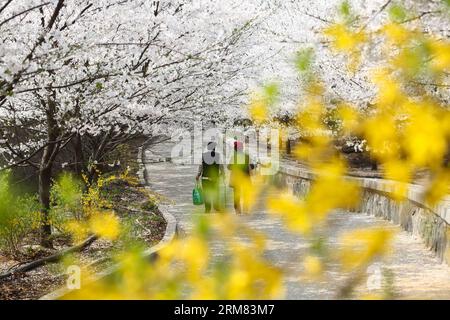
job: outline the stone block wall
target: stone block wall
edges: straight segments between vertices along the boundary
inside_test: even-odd
[[[400,202],[393,200],[390,195],[394,182],[382,179],[351,177],[347,179],[355,180],[362,186],[363,190],[362,197],[358,211],[388,220],[400,226],[405,230],[416,236],[421,238],[426,246],[431,250],[443,261],[450,265],[450,197],[445,198],[437,207],[430,208],[421,200],[423,192],[423,187],[416,185],[410,185],[407,200]],[[291,166],[281,166],[279,171],[275,178],[275,182],[278,186],[287,188],[300,197],[304,196],[308,191],[312,182],[315,178],[313,174],[304,169]]]

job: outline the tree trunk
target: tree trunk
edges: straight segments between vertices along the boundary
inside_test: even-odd
[[[291,140],[288,138],[286,142],[286,154],[289,155],[291,154]]]
[[[97,235],[91,236],[81,243],[72,247],[68,248],[58,252],[50,256],[38,259],[29,263],[20,266],[15,269],[8,271],[4,273],[0,274],[0,280],[7,278],[15,274],[27,272],[33,270],[46,264],[60,261],[63,258],[72,253],[79,252],[97,240]]]
[[[50,200],[51,174],[52,168],[44,165],[44,167],[42,166],[43,162],[42,161],[39,173],[39,200],[41,204],[41,245],[48,248],[52,248],[51,233],[51,225],[49,220]],[[44,150],[44,154],[49,151]]]
[[[75,152],[75,171],[78,177],[81,177],[82,173],[84,170],[84,155],[82,145],[82,138],[81,136],[78,132],[75,138],[74,154]]]
[[[103,157],[103,155],[106,147],[109,141],[110,136],[110,132],[106,132],[108,133],[104,133],[104,135],[99,145],[92,155],[92,159],[91,160],[93,163],[90,169],[89,170],[88,181],[91,183],[97,179],[98,177],[98,165],[94,163],[98,161]]]
[[[371,170],[373,171],[377,171],[378,169],[378,165],[377,161],[373,160],[372,159],[371,166]]]
[[[52,176],[52,172],[54,161],[59,150],[60,143],[58,141],[59,131],[56,119],[55,120],[56,106],[53,98],[49,98],[47,102],[48,103],[42,102],[45,107],[47,124],[47,144],[44,149],[40,163],[39,172],[39,180],[38,187],[39,199],[41,206],[41,245],[45,247],[52,248],[51,231],[51,226],[49,217],[50,205],[50,193]]]

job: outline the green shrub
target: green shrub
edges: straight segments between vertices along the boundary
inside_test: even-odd
[[[64,172],[51,187],[51,210],[50,214],[52,226],[62,232],[64,232],[66,223],[70,220],[75,220],[79,221],[84,219],[82,200],[83,189],[82,182],[75,178],[71,173]]]
[[[31,197],[17,197],[11,188],[9,181],[10,175],[9,171],[4,173],[0,173],[0,249],[8,254],[15,255],[19,250],[25,238],[33,231],[38,229],[39,225],[39,206],[37,200]]]
[[[158,206],[157,202],[153,199],[149,199],[142,205],[142,209],[146,211],[156,212],[158,210]]]

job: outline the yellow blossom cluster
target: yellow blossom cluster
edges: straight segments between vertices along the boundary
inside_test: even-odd
[[[101,175],[95,182],[90,183],[87,177],[83,175],[83,178],[87,186],[86,192],[82,193],[80,198],[83,215],[82,219],[70,219],[64,223],[63,229],[71,235],[75,242],[79,242],[85,240],[90,234],[94,234],[101,238],[109,240],[114,240],[119,237],[121,229],[119,218],[117,217],[112,209],[112,204],[101,195],[101,188],[107,183],[118,178],[114,176],[105,177]]]
[[[156,260],[150,265],[143,255],[142,248],[129,249],[116,258],[121,268],[111,276],[100,281],[91,282],[92,276],[88,272],[85,277],[82,289],[74,292],[66,298],[71,299],[233,299],[257,299],[278,298],[283,297],[282,272],[270,264],[263,256],[265,248],[265,243],[262,236],[245,227],[231,215],[221,215],[200,218],[195,225],[196,229],[192,234],[184,238],[176,239],[158,252]],[[214,257],[213,245],[223,246],[222,256]],[[233,238],[228,235],[238,233],[246,237],[246,241]]]
[[[347,59],[350,71],[354,72],[364,58],[364,47],[379,46],[385,57],[370,72],[370,81],[377,94],[369,103],[372,109],[360,111],[352,102],[341,101],[335,110],[342,127],[337,135],[328,128],[324,120],[329,109],[326,89],[317,73],[311,78],[311,61],[303,59],[299,71],[308,73],[303,100],[298,109],[293,126],[302,133],[302,141],[294,150],[295,156],[313,172],[314,179],[307,194],[302,199],[281,191],[278,196],[267,200],[271,212],[282,217],[289,229],[307,236],[314,242],[318,228],[326,224],[328,215],[338,208],[348,209],[357,206],[360,196],[358,186],[351,183],[345,177],[347,170],[344,158],[338,154],[335,144],[336,139],[352,136],[365,140],[365,150],[373,160],[379,163],[385,178],[394,181],[392,196],[397,200],[403,200],[408,193],[408,184],[413,182],[417,172],[427,172],[427,182],[424,197],[430,205],[436,205],[450,190],[450,169],[448,165],[450,150],[450,115],[448,103],[432,94],[427,86],[448,87],[450,63],[450,42],[445,38],[438,38],[432,34],[422,32],[418,26],[409,26],[393,19],[376,30],[368,30],[365,25],[354,24],[355,19],[350,19],[348,4],[340,8],[345,14],[345,19],[324,29],[323,33],[331,45],[332,50]],[[359,273],[372,262],[386,255],[392,236],[392,231],[368,229],[355,231],[342,236],[342,247],[334,257],[312,251],[302,262],[306,273],[314,278],[325,272],[325,260],[333,258],[337,259],[345,270]],[[268,117],[267,109],[258,113]],[[269,123],[270,119],[260,119],[256,121]],[[260,104],[261,110],[268,107]]]

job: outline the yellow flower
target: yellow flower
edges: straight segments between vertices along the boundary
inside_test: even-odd
[[[183,241],[183,243],[180,248],[180,251],[177,253],[179,258],[188,265],[189,276],[193,279],[197,279],[200,272],[204,270],[207,266],[209,258],[209,251],[206,240],[196,236],[191,236]]]
[[[119,220],[116,215],[112,212],[105,213],[97,212],[93,214],[89,220],[89,225],[92,232],[96,234],[100,237],[105,239],[112,240],[116,239],[119,235],[120,231],[120,224]]]
[[[358,127],[359,127],[359,116],[355,108],[345,104],[343,104],[338,107],[338,116],[342,121],[342,125],[344,133],[354,133],[356,132]]]
[[[358,269],[367,265],[375,259],[380,258],[387,254],[391,242],[393,238],[394,234],[391,230],[387,230],[383,228],[371,228],[369,229],[361,229],[345,233],[340,239],[341,243],[342,243],[338,255],[340,259],[343,269],[348,271]]]
[[[424,166],[428,165],[432,166],[441,161],[447,151],[448,142],[446,136],[446,132],[440,112],[434,112],[432,105],[410,105],[408,112],[409,118],[405,130],[404,148],[413,164],[417,166]]]
[[[408,188],[407,182],[408,184],[411,180],[412,174],[412,169],[411,165],[407,162],[399,160],[394,159],[388,161],[384,163],[384,169],[385,173],[384,174],[387,179],[394,180],[395,182],[393,186],[392,194],[395,200],[399,201],[404,200],[407,194]]]
[[[260,97],[254,96],[252,99],[248,109],[251,117],[253,121],[257,124],[261,124],[268,120],[269,120],[269,107],[265,100]]]
[[[372,76],[372,82],[378,87],[377,106],[382,111],[386,110],[390,110],[394,105],[399,105],[404,102],[405,98],[398,81],[393,78],[388,68],[386,68],[379,70],[375,71]]]
[[[431,205],[435,205],[444,197],[450,193],[450,169],[441,169],[435,175],[430,185],[427,190],[425,197],[427,203]]]
[[[320,258],[316,256],[309,255],[304,259],[303,264],[305,276],[308,278],[313,279],[319,278],[322,275],[323,271],[323,266],[322,262]]]
[[[385,25],[382,29],[382,30],[386,35],[390,43],[393,44],[400,46],[402,45],[410,39],[411,35],[410,31],[405,28],[401,25],[397,23],[390,23]]]
[[[387,114],[380,114],[366,120],[363,125],[365,137],[372,154],[381,160],[391,159],[399,154],[398,136],[395,119]]]
[[[251,210],[257,202],[260,193],[263,186],[263,182],[260,176],[255,176],[251,177],[242,172],[238,170],[234,170],[230,178],[230,183],[239,186],[241,189],[242,199],[244,207],[244,211],[246,211],[246,213],[250,213]]]
[[[312,166],[314,171],[317,175],[317,179],[312,184],[309,193],[305,196],[306,207],[306,211],[311,214],[316,222],[323,222],[331,211],[338,208],[350,209],[358,203],[359,199],[359,187],[354,183],[345,179],[346,169],[345,164],[338,159],[332,159],[327,163]]]
[[[388,179],[403,182],[410,182],[412,173],[411,171],[412,169],[409,163],[399,160],[393,160],[385,163],[385,169],[384,167],[385,173],[385,177]]]
[[[313,224],[311,217],[307,213],[305,209],[304,203],[288,192],[283,192],[279,197],[273,198],[268,199],[268,203],[267,205],[270,213],[280,215],[284,220],[288,228],[295,232],[299,232],[303,234],[307,234],[311,231]]]
[[[220,292],[219,286],[222,285],[215,279],[217,278],[209,277],[204,277],[206,278],[199,279],[196,284],[193,292],[190,298],[190,299],[197,300],[216,300],[221,298],[218,293]]]
[[[435,71],[444,72],[448,72],[450,69],[450,43],[447,41],[441,40],[443,41],[435,41],[431,42],[431,49],[433,57],[432,62],[432,67]]]
[[[383,295],[380,294],[368,293],[363,295],[358,299],[363,300],[382,300],[384,299]]]
[[[229,296],[232,297],[236,297],[234,298],[241,297],[247,291],[251,281],[251,279],[247,271],[246,271],[238,268],[234,269],[230,276],[228,280],[227,287]]]
[[[359,32],[353,32],[349,29],[347,25],[343,24],[334,24],[324,30],[324,34],[332,39],[334,48],[338,51],[347,52],[347,53],[357,49],[357,47],[364,43],[366,41],[366,37],[365,33],[361,31]]]
[[[87,225],[85,223],[74,220],[70,220],[72,221],[67,222],[64,227],[72,236],[76,243],[84,240],[88,235],[89,233],[89,229]]]
[[[308,144],[304,143],[301,144],[297,145],[296,145],[294,149],[293,153],[297,159],[306,160],[313,155],[316,150],[314,147]]]

